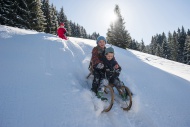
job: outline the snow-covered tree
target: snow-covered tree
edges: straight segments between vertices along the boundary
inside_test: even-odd
[[[156,37],[154,37],[152,36],[150,47],[150,49],[149,53],[153,55],[155,55],[156,49],[157,48]]]
[[[161,43],[162,51],[162,57],[164,58],[168,58],[168,52],[169,54],[168,50],[168,46],[167,39],[164,32],[163,31],[162,38],[162,45]]]
[[[0,5],[0,21],[2,25],[8,25],[17,27],[22,28],[31,28],[29,20],[30,12],[28,8],[27,4],[25,0],[12,0],[14,1],[8,0],[1,0],[0,3],[1,7]]]
[[[125,31],[125,27],[124,25],[125,23],[123,17],[121,16],[120,9],[118,5],[116,5],[114,11],[117,18],[116,21],[111,24],[109,29],[108,30],[107,35],[107,39],[109,43],[125,49],[125,48],[129,47],[130,41],[131,43],[131,39],[130,35],[126,29]]]
[[[67,19],[65,14],[64,11],[63,7],[62,6],[58,14],[58,21],[59,25],[60,23],[64,23]]]
[[[188,28],[188,30],[185,42],[184,53],[184,57],[183,62],[186,64],[190,65],[190,31]]]
[[[51,9],[49,4],[49,0],[42,0],[42,10],[44,14],[46,20],[45,24],[46,22],[45,31],[47,33],[51,33],[52,27],[53,22],[52,21]]]
[[[26,0],[15,0],[14,4],[15,8],[15,17],[13,13],[15,23],[15,27],[16,26],[20,28],[22,28],[31,29],[30,18],[31,13],[28,7]]]
[[[87,38],[87,34],[85,29],[83,29],[85,28],[81,26],[81,37],[83,38]]]
[[[183,62],[184,57],[183,59],[184,49],[185,45],[186,33],[183,26],[182,27],[181,32],[179,28],[178,29],[178,59],[177,57],[178,62]]]
[[[170,42],[171,54],[171,60],[177,61],[178,55],[178,36],[176,32],[174,30],[172,41]]]
[[[167,42],[168,48],[167,59],[171,59],[171,48],[173,37],[170,31],[168,33],[168,39],[167,40],[168,44]]]
[[[146,52],[146,50],[143,39],[142,38],[140,45],[140,51],[142,52]]]
[[[155,54],[157,56],[162,57],[163,56],[162,52],[163,54],[163,49],[162,48],[158,43],[157,46]]]
[[[70,19],[69,23],[71,30],[71,35],[69,35],[74,37],[75,35],[75,25],[74,24]]]
[[[129,48],[131,49],[138,50],[137,45],[138,42],[134,39],[133,39],[130,44]]]
[[[77,23],[75,32],[76,36],[77,37],[81,37],[81,30],[79,24]]]
[[[0,0],[0,23],[1,25],[5,25],[14,26],[14,20],[12,20],[13,18],[12,14],[16,13],[13,11],[15,11],[14,8],[14,1],[8,0]]]
[[[93,40],[95,40],[99,37],[97,36],[100,36],[100,34],[95,32],[93,32],[93,34],[91,36]]]
[[[52,3],[50,9],[51,7],[50,11],[51,9],[50,15],[51,13],[51,23],[52,21],[51,28],[51,34],[57,34],[58,23],[58,19],[57,15],[56,6],[55,8],[53,4]]]
[[[34,0],[36,1],[32,0],[27,0],[27,4],[30,11],[30,15],[29,22],[30,20],[31,29],[33,29],[39,31],[44,31],[45,29],[45,24],[46,26],[45,22],[45,20],[46,22],[45,17],[41,8],[42,5],[41,0]]]

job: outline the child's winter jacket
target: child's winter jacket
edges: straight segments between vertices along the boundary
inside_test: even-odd
[[[61,38],[67,40],[67,37],[65,36],[66,32],[66,29],[62,26],[60,26],[57,30],[57,35]]]

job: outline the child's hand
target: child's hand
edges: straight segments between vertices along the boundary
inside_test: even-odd
[[[119,67],[119,65],[117,63],[114,67],[114,69],[118,69]]]
[[[103,69],[104,68],[104,64],[100,63],[99,63],[96,68],[99,69]]]

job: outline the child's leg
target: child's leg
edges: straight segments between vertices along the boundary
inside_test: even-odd
[[[101,77],[101,73],[100,70],[94,69],[93,73],[94,75],[94,77],[91,90],[97,94],[97,90],[99,86]]]
[[[122,83],[118,77],[113,77],[110,79],[110,83],[114,84],[115,86],[115,87],[119,88],[123,85],[123,81]]]

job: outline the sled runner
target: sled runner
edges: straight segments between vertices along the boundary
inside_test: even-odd
[[[131,92],[128,87],[123,84],[123,85],[119,87],[119,88],[114,85],[116,84],[109,84],[111,83],[108,84],[103,86],[104,91],[103,94],[104,97],[108,99],[105,101],[103,102],[105,102],[105,106],[103,111],[101,112],[106,112],[110,111],[114,103],[114,100],[120,103],[121,108],[126,111],[130,110],[132,106],[132,96]],[[93,76],[93,71],[89,65],[89,68],[90,72],[86,78],[88,79],[92,74]],[[116,90],[114,93],[114,89]]]

